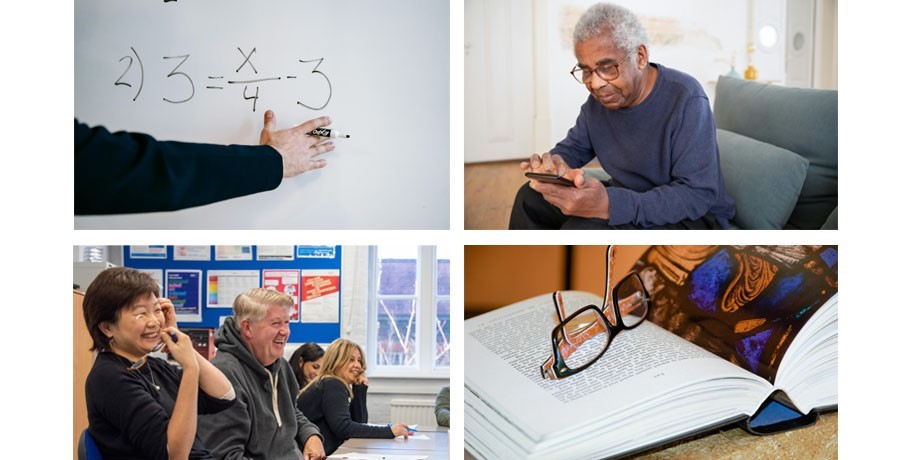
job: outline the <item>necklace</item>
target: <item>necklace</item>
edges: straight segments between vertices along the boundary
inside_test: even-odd
[[[140,373],[140,369],[146,365],[148,369],[151,382],[152,386],[158,391],[160,390],[160,386],[156,383],[155,378],[150,361],[148,356],[144,356],[132,364],[128,360],[121,356],[116,353],[114,353],[120,360],[124,360],[128,366],[126,369],[130,372],[136,372]]]
[[[153,387],[158,391],[160,390],[160,386],[155,382],[155,380],[153,372],[152,367],[150,364],[149,360],[147,361],[147,365],[149,372],[150,376]]]

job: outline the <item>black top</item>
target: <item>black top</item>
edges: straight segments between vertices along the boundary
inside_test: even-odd
[[[312,384],[298,397],[297,406],[309,420],[317,425],[324,439],[324,447],[327,455],[331,454],[345,441],[350,438],[379,438],[390,439],[394,437],[390,427],[386,425],[371,425],[354,421],[351,417],[350,410],[350,392],[345,384],[336,377],[327,377],[318,380]]]
[[[356,422],[363,423],[368,423],[367,398],[367,393],[368,385],[353,384],[352,387],[353,397],[349,408],[351,419]]]
[[[90,128],[76,119],[74,127],[75,202],[74,206],[75,214],[106,214],[169,211],[197,206],[277,188],[283,176],[283,164],[280,154],[271,146],[220,145],[157,140],[146,134],[122,132],[112,133],[102,127]]]
[[[138,370],[128,370],[132,363],[113,352],[101,352],[97,356],[85,383],[85,392],[89,423],[89,431],[105,460],[128,459],[168,459],[167,442],[167,426],[174,406],[181,377],[181,369],[171,365],[161,359],[151,358]],[[224,400],[213,398],[200,389],[198,399],[198,414],[218,412],[231,406],[235,400]],[[193,459],[215,459],[196,436],[188,458]]]

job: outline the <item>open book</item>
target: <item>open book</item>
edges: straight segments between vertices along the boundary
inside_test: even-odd
[[[465,321],[465,443],[467,451],[480,459],[601,458],[632,454],[699,433],[737,423],[754,433],[766,434],[814,422],[818,411],[837,409],[837,247],[818,246],[659,246],[649,249],[634,266],[652,299],[647,321],[617,335],[601,358],[580,373],[558,380],[543,379],[540,368],[551,353],[551,331],[558,321],[550,293],[513,304]],[[604,299],[592,294],[567,290],[563,295],[570,311],[591,303],[603,307]]]

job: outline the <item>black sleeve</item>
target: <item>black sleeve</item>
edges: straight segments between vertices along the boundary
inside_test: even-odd
[[[388,439],[394,437],[390,427],[386,425],[378,426],[355,422],[351,419],[350,412],[349,392],[345,385],[337,378],[321,379],[323,412],[327,423],[332,432],[342,440],[352,438],[384,438]]]
[[[230,400],[217,398],[209,395],[200,388],[198,400],[198,414],[203,415],[216,413],[229,408],[235,404],[236,398]]]
[[[276,188],[282,180],[282,162],[280,154],[271,146],[218,145],[157,140],[146,134],[120,132],[112,133],[102,127],[90,128],[76,119],[74,129],[74,154],[75,214],[106,214],[169,211],[207,204]]]
[[[217,413],[230,407],[235,403],[236,398],[230,400],[222,399],[208,395],[202,388],[198,388],[198,395],[197,410],[200,415]],[[173,389],[172,394],[173,398],[177,398],[178,390],[182,378],[183,372],[182,368],[171,364],[164,360],[156,358],[151,358],[161,375],[160,378],[165,378],[169,383],[169,387]]]
[[[355,384],[352,386],[353,392],[353,398],[350,404],[350,416],[353,421],[360,423],[368,423],[367,401],[366,403],[368,385],[359,385]]]

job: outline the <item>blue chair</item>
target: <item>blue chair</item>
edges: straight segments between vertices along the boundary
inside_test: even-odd
[[[81,434],[78,444],[77,452],[79,460],[103,460],[99,450],[99,449],[86,428]]]

